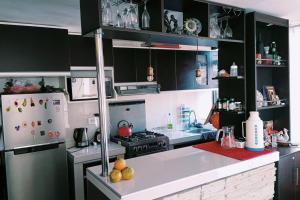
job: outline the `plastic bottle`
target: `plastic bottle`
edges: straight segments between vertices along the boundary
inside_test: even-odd
[[[167,128],[168,129],[173,129],[173,122],[171,113],[168,114]]]

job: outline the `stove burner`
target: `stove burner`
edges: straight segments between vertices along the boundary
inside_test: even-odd
[[[143,132],[138,132],[134,133],[129,137],[125,137],[115,136],[111,138],[111,141],[118,143],[125,147],[126,147],[126,151],[125,156],[126,158],[130,158],[138,156],[145,155],[157,152],[165,151],[168,150],[169,143],[169,139],[165,135],[153,132],[147,131]]]

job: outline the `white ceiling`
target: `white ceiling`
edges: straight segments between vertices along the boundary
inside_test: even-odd
[[[279,17],[285,18],[290,20],[290,25],[292,26],[299,25],[300,23],[300,0],[208,0],[210,1],[217,2],[234,6],[245,8],[254,11],[252,10],[257,11],[272,15]]]
[[[66,28],[73,33],[81,33],[80,12],[79,0],[0,0],[0,21],[6,21],[20,23],[25,23],[40,24],[50,26],[54,26]]]

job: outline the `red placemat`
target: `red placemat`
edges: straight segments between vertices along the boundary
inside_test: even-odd
[[[273,151],[269,149],[259,152],[255,152],[249,151],[245,149],[236,148],[230,149],[226,149],[222,148],[220,144],[214,141],[212,142],[211,142],[195,145],[192,147],[196,148],[223,155],[234,159],[241,160],[247,160],[253,158],[270,153]]]

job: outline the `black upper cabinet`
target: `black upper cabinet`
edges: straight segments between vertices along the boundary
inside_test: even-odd
[[[96,60],[95,45],[94,38],[84,37],[75,35],[71,35],[69,36],[70,50],[70,65],[73,66],[95,66],[96,64]]]
[[[161,91],[177,90],[176,89],[176,64],[175,60],[176,52],[174,51],[159,50],[155,50],[154,53],[154,57],[155,61],[153,67],[157,69],[156,73],[154,74],[157,76],[157,80],[161,87]]]
[[[46,28],[36,27],[22,26],[4,25],[0,25],[0,71],[3,72],[48,72],[52,71],[57,72],[69,71],[68,46],[68,34],[67,30],[61,29]]]
[[[190,89],[194,89],[195,87],[195,54],[196,56],[195,52],[183,51],[179,51],[177,52],[176,53],[176,71],[177,85],[177,89],[179,90]]]
[[[70,53],[70,65],[73,66],[96,66],[95,42],[94,38],[75,35],[69,35],[70,50],[69,55]],[[103,40],[103,44],[104,64],[106,66],[113,66],[112,45],[112,40],[104,39]]]

